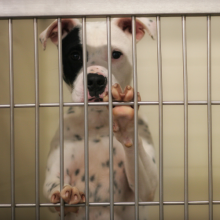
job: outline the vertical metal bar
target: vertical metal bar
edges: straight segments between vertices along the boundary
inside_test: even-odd
[[[15,163],[14,136],[14,79],[13,60],[13,39],[12,20],[10,19],[8,20],[9,28],[9,64],[10,84],[10,161],[11,181],[11,219],[14,220],[15,218]]]
[[[62,70],[62,27],[61,18],[58,18],[58,61],[59,79],[59,128],[60,146],[60,192],[63,188],[64,182],[64,144],[63,119],[63,89]],[[60,198],[60,219],[63,220],[64,220],[64,202],[62,198]]]
[[[160,16],[157,16],[157,48],[158,68],[158,81],[159,109],[159,205],[160,203],[159,212],[159,219],[162,220],[164,219],[164,215],[163,198],[163,98],[162,79],[162,67],[161,48],[161,35],[160,20]]]
[[[212,160],[212,116],[211,97],[211,16],[207,16],[207,100],[208,106],[207,104],[208,122],[208,178],[209,198],[209,220],[212,220],[213,218],[213,179]]]
[[[35,212],[36,212],[35,219],[38,220],[40,219],[40,208],[39,203],[40,205],[39,177],[39,75],[38,56],[38,30],[37,32],[38,25],[37,20],[38,19],[34,18],[34,53],[35,73],[35,196],[36,208]]]
[[[109,162],[110,160],[109,167],[109,181],[110,191],[109,189],[110,195],[110,220],[114,220],[114,186],[113,181],[114,183],[113,168],[113,129],[112,110],[113,106],[112,105],[112,95],[111,97],[112,91],[111,89],[112,85],[112,79],[111,56],[112,58],[111,51],[111,18],[109,17],[106,18],[107,26],[107,36],[108,54],[108,91],[110,95],[109,96],[109,101],[108,105],[109,109]]]
[[[86,19],[87,18],[83,17],[82,22],[82,30],[83,54],[83,66],[84,86],[84,129],[85,134],[84,145],[84,150],[85,170],[85,191],[86,201],[85,212],[86,220],[89,220],[89,154],[88,135],[89,137],[88,130],[88,105],[87,86],[87,58],[86,39]]]
[[[184,220],[188,220],[188,85],[187,66],[187,54],[186,35],[186,18],[184,15],[182,18],[182,40],[183,60],[183,73],[184,93]]]
[[[139,220],[139,170],[138,151],[138,127],[137,123],[138,119],[138,113],[137,94],[137,65],[136,46],[136,17],[134,16],[132,16],[132,51],[133,71],[133,76],[134,96],[134,137],[135,157],[135,220]]]

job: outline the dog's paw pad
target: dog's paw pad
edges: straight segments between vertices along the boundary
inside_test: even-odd
[[[56,203],[60,202],[60,192],[59,191],[55,191],[52,195],[51,198],[51,202],[55,204]]]
[[[133,141],[132,143],[131,137],[130,139],[129,137],[125,139],[124,142],[125,147],[129,148],[133,146]]]
[[[112,90],[112,96],[114,101],[128,102],[133,101],[134,97],[134,89],[129,85],[126,86],[123,92],[122,91],[120,85],[116,84],[117,85],[113,85]],[[124,123],[124,120],[128,121],[132,121],[134,116],[134,112],[133,105],[122,105],[118,106],[118,105],[113,107],[113,116],[116,121],[115,124],[120,124],[120,123],[118,120],[122,119]],[[120,125],[117,126],[121,127]],[[117,100],[116,98],[117,96]]]
[[[134,109],[133,105],[126,105],[120,104],[122,105],[117,105],[113,106],[112,112],[113,116],[113,130],[115,134],[117,139],[126,147],[128,148],[132,146],[133,146],[133,142],[134,124]],[[127,85],[123,92],[119,84],[114,84],[112,87],[112,98],[113,102],[133,102],[134,98],[134,89],[129,85]],[[107,102],[109,99],[109,93],[106,93],[104,98],[103,100]],[[137,93],[137,101],[141,101],[140,93]]]
[[[124,97],[123,101],[126,102],[133,101],[134,97],[134,89],[129,85],[125,87],[124,93]]]
[[[80,192],[78,189],[78,188],[67,185],[68,186],[65,186],[61,192],[61,196],[65,203],[72,204],[82,203],[85,202],[85,197],[84,193]]]
[[[56,203],[60,202],[60,198],[61,196],[65,203],[69,204],[73,204],[84,203],[85,201],[85,194],[81,192],[75,187],[73,187],[68,185],[66,186],[65,186],[61,192],[57,191],[52,194],[51,198],[51,202],[55,204]],[[77,213],[78,213],[79,209],[79,207],[73,207],[69,206],[71,207],[65,207],[64,209],[64,213],[65,215],[70,212]],[[60,213],[60,207],[59,206],[55,208],[58,213]]]
[[[119,84],[118,85],[117,83],[113,85],[112,88],[112,97],[114,101],[122,101],[124,97],[124,94]]]

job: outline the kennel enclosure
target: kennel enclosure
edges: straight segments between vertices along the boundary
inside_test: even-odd
[[[40,46],[38,42],[39,29],[38,25],[41,20],[58,18],[59,29],[60,31],[60,19],[64,17],[73,17],[82,18],[83,28],[84,55],[86,50],[85,42],[86,36],[86,20],[95,17],[106,19],[108,46],[108,57],[110,57],[111,33],[110,25],[111,17],[132,16],[133,31],[135,28],[135,17],[151,17],[156,20],[157,26],[157,35],[156,46],[157,54],[158,100],[148,100],[137,103],[137,99],[135,99],[133,104],[136,112],[135,126],[137,126],[137,108],[138,104],[145,107],[153,106],[158,108],[158,145],[158,160],[157,160],[159,176],[158,195],[154,202],[140,202],[138,196],[138,185],[137,146],[136,149],[136,175],[135,202],[125,203],[114,203],[113,193],[110,193],[110,203],[106,204],[91,204],[87,201],[85,206],[88,219],[89,208],[98,205],[108,205],[111,210],[111,214],[110,219],[113,219],[114,206],[122,205],[135,206],[135,215],[134,219],[138,219],[138,210],[140,206],[158,207],[159,219],[166,219],[166,215],[164,215],[164,208],[169,206],[174,208],[178,206],[185,207],[180,218],[190,219],[189,212],[189,207],[194,206],[203,207],[208,206],[208,219],[218,219],[220,215],[217,211],[214,215],[214,206],[219,207],[220,201],[218,191],[217,197],[213,198],[213,155],[212,146],[213,134],[212,130],[213,124],[213,119],[212,108],[220,104],[220,99],[213,99],[212,97],[211,64],[212,58],[211,43],[212,45],[211,35],[212,21],[220,15],[220,4],[217,0],[207,1],[122,1],[91,1],[34,1],[1,1],[0,15],[4,28],[7,22],[7,29],[0,31],[9,33],[6,41],[8,49],[8,72],[1,72],[0,75],[8,75],[10,86],[6,87],[2,86],[1,96],[3,101],[0,100],[0,110],[2,110],[2,119],[5,115],[4,110],[9,111],[10,127],[9,133],[10,139],[10,144],[2,147],[7,148],[10,146],[10,179],[7,183],[10,189],[10,202],[1,201],[0,210],[10,210],[10,219],[16,219],[16,210],[24,208],[33,208],[35,213],[35,219],[41,219],[40,213],[42,208],[55,205],[46,203],[42,203],[40,197],[40,172],[44,172],[44,168],[40,163],[40,125],[40,112],[42,108],[57,107],[59,111],[61,146],[63,146],[63,119],[64,107],[68,107],[76,105],[80,106],[84,106],[85,116],[85,137],[88,132],[88,122],[87,113],[88,101],[84,103],[73,103],[65,101],[63,96],[61,43],[59,43],[58,54],[59,92],[59,101],[52,101],[42,102],[38,99],[40,90],[39,83],[39,54]],[[167,201],[164,197],[164,156],[165,152],[164,146],[164,126],[166,126],[164,120],[164,113],[166,106],[183,107],[182,112],[184,118],[183,123],[184,148],[183,153],[184,162],[183,166],[184,172],[183,184],[184,188],[184,198],[180,201]],[[28,108],[34,110],[34,137],[32,141],[35,147],[34,154],[34,163],[35,171],[34,182],[35,198],[34,202],[16,202],[15,193],[15,188],[16,180],[15,176],[16,168],[15,163],[16,159],[15,148],[16,144],[15,140],[15,130],[16,110]],[[207,189],[208,195],[208,199],[194,200],[189,199],[189,168],[188,164],[189,158],[189,148],[188,144],[189,136],[189,110],[190,106],[203,107],[207,109],[206,119],[207,123],[207,171],[207,177],[208,185]],[[171,17],[178,18],[181,32],[182,54],[183,99],[178,101],[174,100],[165,100],[163,93],[163,61],[161,28],[162,28],[161,19]],[[30,20],[33,24],[33,29],[29,30],[32,34],[33,41],[34,73],[34,91],[35,97],[31,101],[20,103],[15,101],[14,61],[16,58],[14,55],[14,45],[17,41],[13,41],[15,24],[19,19],[26,20]],[[189,100],[188,96],[188,47],[186,27],[188,17],[194,18],[199,17],[204,18],[207,38],[205,44],[206,49],[207,66],[206,70],[207,76],[206,99],[199,99]],[[137,80],[137,69],[135,37],[133,33],[133,70],[134,74],[133,78],[135,91],[139,88]],[[113,192],[112,147],[112,130],[110,129],[110,192]],[[85,138],[85,167],[88,167],[88,140]],[[61,147],[61,180],[63,173],[63,147]],[[108,63],[109,77],[111,80],[111,58]],[[88,195],[88,172],[85,179],[86,185],[86,195]],[[100,103],[100,105],[109,105],[110,110],[113,104],[111,99],[109,103]],[[86,77],[86,62],[84,62],[84,77]],[[3,97],[5,92],[9,98],[8,101]],[[135,136],[137,142],[137,129],[135,129]],[[5,167],[7,163],[2,163],[1,167]],[[112,121],[111,113],[108,120]],[[220,168],[218,163],[215,169]],[[63,219],[63,213],[60,218]],[[59,38],[61,42],[61,35]],[[61,181],[61,188],[63,184]]]

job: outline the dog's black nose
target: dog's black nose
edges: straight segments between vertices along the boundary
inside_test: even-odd
[[[89,93],[91,97],[99,97],[99,94],[102,94],[104,91],[107,84],[107,78],[102,75],[91,73],[89,73],[87,77],[88,83],[88,87]]]

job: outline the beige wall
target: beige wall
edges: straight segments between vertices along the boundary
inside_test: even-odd
[[[164,201],[184,201],[184,175],[183,171],[184,161],[184,110],[182,105],[177,106],[165,105],[164,111]],[[16,203],[35,203],[35,198],[35,112],[34,108],[15,108],[15,195]],[[189,105],[189,200],[208,200],[208,188],[207,107]],[[161,18],[162,50],[163,95],[164,101],[183,101],[183,78],[181,18]],[[35,103],[34,68],[34,57],[33,26],[31,20],[13,20],[14,66],[14,87],[15,103]],[[207,53],[206,18],[202,17],[187,18],[187,54],[189,89],[189,101],[207,100]],[[139,88],[143,101],[158,101],[157,44],[147,36],[138,45],[138,72]],[[58,102],[58,82],[57,49],[49,42],[45,53],[39,44],[40,103]],[[10,203],[10,110],[0,108],[0,177],[0,203]],[[41,202],[45,202],[42,192],[42,187],[44,179],[44,173],[47,155],[52,137],[58,125],[58,108],[42,107],[40,111],[40,184],[41,192],[40,196]],[[9,77],[8,26],[6,20],[1,20],[0,28],[0,104],[9,104]],[[220,100],[220,38],[219,17],[212,17],[212,100]],[[220,107],[216,105],[212,107],[213,125],[212,130],[213,154],[214,200],[220,200],[220,191],[218,185],[220,178],[220,162],[219,158],[220,152],[219,144],[220,140],[220,118],[219,113]],[[159,146],[158,106],[142,106],[140,111],[146,115],[149,121],[157,153],[157,162],[159,163]],[[190,219],[197,220],[208,220],[208,205],[201,206],[189,206],[189,213]],[[164,206],[165,219],[170,220],[183,219],[184,206]],[[35,208],[16,208],[17,219],[34,219]],[[152,206],[149,208],[151,220],[158,219],[160,209],[156,206]],[[10,209],[0,209],[0,219],[10,219]],[[52,20],[39,20],[39,34],[49,24]],[[48,219],[51,215],[47,208],[41,208],[41,219]],[[219,205],[214,205],[214,219],[220,219]],[[64,101],[70,101],[70,96],[65,86]],[[155,201],[159,201],[159,194],[157,190]]]

